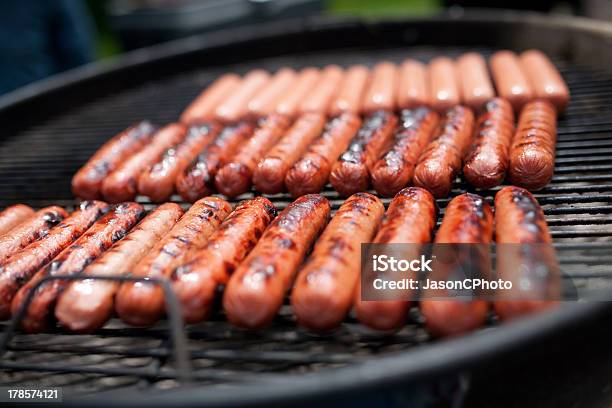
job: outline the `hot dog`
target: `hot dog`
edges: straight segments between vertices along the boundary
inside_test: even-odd
[[[479,110],[485,102],[495,97],[495,93],[488,73],[485,59],[480,54],[473,52],[468,52],[457,59],[458,78],[460,79],[461,92],[463,103],[475,110]]]
[[[35,211],[31,207],[21,204],[16,204],[8,207],[0,213],[0,237],[5,234],[34,215]]]
[[[301,114],[309,112],[316,112],[325,114],[329,114],[330,106],[338,91],[342,81],[344,74],[343,70],[339,66],[333,65],[329,65],[322,70],[321,77],[313,88],[305,97],[299,106],[299,111]]]
[[[124,237],[127,233],[138,221],[144,213],[144,209],[141,205],[134,203],[123,203],[114,206],[112,210],[97,221],[79,238],[72,244],[64,250],[45,267],[37,272],[31,280],[18,291],[12,302],[11,308],[13,315],[19,310],[27,295],[37,282],[47,276],[60,275],[75,275],[81,273],[83,269],[117,241]],[[39,286],[21,321],[21,327],[28,332],[37,332],[48,329],[57,297],[70,282],[62,280],[52,280]]]
[[[361,244],[369,242],[374,235],[384,212],[384,206],[378,198],[368,193],[357,193],[348,198],[336,213],[318,240],[311,255],[299,273],[292,291],[291,302],[298,323],[314,331],[326,331],[337,327],[345,317],[351,307],[359,274],[361,262]]]
[[[160,206],[148,215],[136,226],[131,230],[127,236],[115,244],[106,252],[91,264],[81,274],[85,276],[122,276],[127,274],[175,224],[183,213],[179,205],[172,203],[167,203]],[[55,309],[55,316],[62,325],[72,331],[89,332],[102,327],[111,316],[114,309],[114,297],[120,283],[114,281],[86,279],[85,280],[72,282],[60,296]]]
[[[383,196],[390,197],[396,194],[412,180],[417,160],[429,141],[439,122],[439,116],[434,110],[424,107],[411,110],[402,110],[400,119],[399,127],[395,132],[392,148],[387,152],[372,166],[371,173],[372,184],[376,191]]]
[[[328,122],[322,135],[312,143],[302,158],[295,163],[287,173],[285,180],[285,185],[294,198],[302,195],[321,191],[328,180],[332,165],[346,148],[359,128],[361,121],[358,116],[349,113],[345,113],[340,116]]]
[[[173,270],[188,260],[205,244],[208,238],[231,211],[231,205],[218,197],[206,197],[196,202],[174,226],[132,270],[131,277],[169,279]],[[115,309],[120,318],[125,322],[132,325],[141,326],[152,325],[161,318],[164,312],[164,293],[161,287],[150,283],[140,282],[123,283],[117,293],[115,301]]]
[[[329,180],[334,189],[342,195],[347,196],[367,189],[370,182],[370,169],[385,150],[389,147],[397,122],[397,116],[387,111],[379,111],[366,118],[362,127],[350,143],[347,149],[339,158],[332,168]]]
[[[248,105],[252,98],[269,83],[270,77],[269,73],[259,69],[251,71],[245,76],[240,84],[222,103],[217,106],[215,113],[215,119],[223,123],[230,124],[235,123],[245,118],[248,112]]]
[[[63,208],[56,206],[52,206],[40,210],[16,227],[11,230],[9,234],[6,234],[0,237],[0,263],[2,263],[12,255],[26,247],[33,242],[45,236],[51,228],[61,222],[67,216],[67,212]]]
[[[16,292],[24,284],[38,271],[62,251],[89,228],[98,218],[108,210],[108,204],[98,201],[85,201],[68,217],[62,222],[50,230],[48,234],[39,240],[31,244],[25,249],[10,257],[0,268],[0,321],[10,317],[10,306]]]
[[[413,109],[425,106],[429,106],[431,100],[429,86],[429,80],[427,76],[427,69],[425,65],[418,61],[410,59],[406,59],[402,64],[400,68],[397,98],[399,109]]]
[[[195,124],[199,124],[208,122],[214,119],[215,114],[215,110],[220,103],[226,99],[240,86],[241,79],[238,75],[230,73],[224,75],[217,79],[205,89],[198,96],[183,112],[180,118],[181,122],[188,126]]]
[[[102,185],[105,178],[117,168],[127,159],[143,148],[151,139],[155,129],[151,123],[147,121],[143,121],[132,126],[115,136],[103,145],[75,175],[72,180],[72,190],[75,195],[84,199],[99,199],[102,195]]]
[[[517,127],[510,150],[510,157],[509,178],[513,184],[524,187],[530,190],[537,190],[546,186],[553,176],[557,134],[556,121],[556,112],[552,104],[544,100],[536,100],[526,104],[521,113]]]
[[[298,118],[294,124],[286,133],[280,141],[267,153],[265,158],[259,162],[253,176],[253,183],[258,191],[268,194],[274,194],[279,193],[284,190],[284,182],[287,172],[291,167],[302,155],[314,139],[320,135],[323,129],[325,122],[325,115],[313,112],[304,114]]]
[[[416,187],[409,187],[398,192],[391,202],[373,242],[380,244],[409,243],[416,244],[423,244],[431,242],[436,222],[437,208],[433,196],[426,190]],[[401,300],[367,301],[362,301],[361,292],[361,283],[359,279],[356,287],[354,308],[358,320],[365,325],[378,330],[387,331],[398,329],[404,325],[407,319],[410,302]],[[375,275],[372,280],[376,279]]]
[[[358,115],[362,113],[362,105],[364,93],[369,80],[369,71],[364,65],[356,65],[348,68],[335,98],[331,105],[329,113],[332,117],[337,116],[345,112],[349,112]]]
[[[284,115],[290,118],[294,118],[298,114],[299,106],[304,99],[313,89],[321,77],[319,70],[314,68],[305,68],[299,72],[299,73],[291,88],[280,97],[275,108],[275,112],[278,114]]]
[[[432,140],[421,155],[415,169],[414,176],[414,185],[428,189],[436,198],[446,197],[450,192],[455,178],[461,169],[462,158],[471,141],[474,120],[474,116],[471,110],[462,106],[456,106],[448,111]]]
[[[184,318],[187,323],[194,323],[202,320],[209,315],[215,296],[217,286],[227,283],[233,272],[256,244],[264,231],[276,214],[276,209],[270,201],[263,197],[257,197],[253,199],[241,202],[212,235],[205,246],[198,253],[194,259],[176,269],[172,275],[174,291],[181,303]]]
[[[289,125],[289,120],[284,116],[274,114],[261,121],[260,125],[253,135],[244,145],[232,160],[221,168],[218,172],[215,179],[215,186],[219,192],[229,197],[235,197],[248,191],[251,186],[253,174],[259,161],[263,158],[270,148],[272,148],[282,136]]]
[[[477,195],[466,193],[453,198],[446,208],[444,217],[435,239],[435,244],[491,244],[493,231],[493,215],[490,207],[483,198]],[[437,294],[431,290],[426,290],[420,303],[421,311],[426,320],[426,326],[431,333],[438,336],[448,336],[460,334],[477,328],[483,325],[486,319],[488,310],[488,303],[484,300],[451,300],[429,299],[427,298]],[[487,257],[483,255],[482,262],[483,267],[489,266]]]
[[[519,113],[523,106],[532,99],[533,93],[527,78],[521,66],[518,56],[513,52],[506,50],[495,52],[490,59],[490,66],[497,91],[500,97],[508,100],[512,105],[515,112]]]
[[[233,274],[228,283],[223,299],[223,305],[229,321],[238,326],[253,329],[263,327],[271,322],[282,305],[284,297],[306,252],[327,223],[330,207],[328,200],[319,195],[306,195],[293,202],[272,222],[255,247]]]
[[[509,151],[514,131],[514,116],[512,106],[506,99],[496,98],[485,103],[483,113],[478,117],[475,127],[475,134],[470,148],[464,160],[463,171],[466,181],[476,188],[489,189],[499,185],[503,182],[509,163]]]
[[[459,81],[457,77],[456,68],[454,61],[446,57],[437,57],[430,62],[428,68],[428,75],[430,83],[431,101],[431,107],[441,113],[457,105],[461,102],[460,95],[460,88]]]
[[[296,74],[294,70],[289,68],[282,68],[275,74],[267,85],[249,102],[247,115],[252,118],[255,119],[261,118],[273,113],[277,105],[283,96],[292,86],[296,78]]]
[[[134,199],[137,193],[138,179],[145,168],[149,165],[153,164],[163,153],[167,149],[181,141],[185,136],[187,130],[182,124],[174,123],[168,125],[156,132],[150,143],[139,152],[124,160],[109,176],[105,178],[102,184],[102,192],[104,197],[110,202],[115,203]]]
[[[533,91],[534,97],[547,100],[555,106],[557,113],[561,114],[566,108],[570,98],[569,90],[559,71],[545,54],[537,50],[531,50],[523,52],[520,57],[521,65]]]
[[[177,176],[176,183],[176,189],[183,199],[190,202],[194,202],[200,198],[212,194],[214,190],[214,180],[219,169],[228,162],[252,134],[254,128],[252,124],[248,123],[242,123],[235,126],[231,126],[225,127],[221,133]]]
[[[220,130],[220,126],[213,123],[194,126],[190,127],[184,140],[181,142],[167,149],[162,155],[159,161],[146,167],[138,178],[138,192],[143,195],[147,196],[154,202],[164,202],[168,200],[175,190],[175,182],[178,174],[182,173],[192,160],[216,137]]]
[[[373,69],[370,82],[365,92],[363,102],[363,111],[370,114],[379,110],[394,111],[397,106],[397,91],[399,79],[398,67],[394,64],[386,61],[383,61],[375,65]]]

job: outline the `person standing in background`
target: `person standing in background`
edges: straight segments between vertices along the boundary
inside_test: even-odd
[[[89,62],[93,60],[95,52],[93,36],[93,23],[87,11],[85,2],[80,0],[1,0],[0,5],[0,94],[4,94],[29,83]]]

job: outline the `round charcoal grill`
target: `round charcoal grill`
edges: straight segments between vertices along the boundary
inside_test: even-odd
[[[549,186],[535,195],[543,207],[557,247],[574,250],[575,256],[564,259],[567,273],[580,288],[605,288],[612,275],[610,268],[584,269],[584,265],[608,257],[612,234],[612,62],[608,47],[612,39],[612,25],[577,19],[563,19],[516,13],[480,13],[410,21],[363,22],[359,21],[302,20],[215,33],[137,51],[107,65],[92,65],[27,87],[0,99],[0,207],[21,202],[37,207],[54,204],[70,207],[76,203],[70,191],[70,177],[106,139],[139,119],[149,119],[161,125],[174,120],[200,90],[225,71],[245,72],[256,67],[275,70],[282,66],[371,64],[383,59],[399,62],[408,56],[425,61],[439,54],[454,56],[473,49],[487,56],[498,49],[540,48],[553,58],[568,84],[573,98],[565,116],[560,119],[555,177]],[[398,388],[460,370],[568,328],[587,325],[609,310],[609,302],[569,303],[560,309],[499,326],[493,316],[485,329],[451,340],[432,340],[423,328],[417,309],[404,329],[390,337],[366,330],[350,316],[339,330],[327,335],[315,335],[297,328],[286,305],[271,327],[253,334],[232,328],[220,312],[209,321],[183,329],[174,312],[165,321],[149,329],[128,328],[116,319],[92,335],[70,334],[58,328],[52,333],[29,335],[13,331],[10,322],[2,323],[4,334],[0,349],[0,386],[61,386],[67,402],[96,404],[199,405],[268,405],[272,403],[314,403],[372,390]],[[269,197],[281,209],[292,200],[284,194]],[[330,188],[324,192],[336,210],[342,201]],[[580,252],[584,246],[602,247],[598,257]],[[452,195],[471,189],[458,181]],[[491,200],[496,191],[478,192]],[[442,211],[449,200],[438,200]]]

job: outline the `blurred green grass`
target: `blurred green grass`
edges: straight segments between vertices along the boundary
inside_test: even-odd
[[[423,15],[435,13],[442,9],[442,5],[440,0],[328,0],[326,5],[329,12],[335,15],[348,15],[364,17],[399,16],[406,16]]]

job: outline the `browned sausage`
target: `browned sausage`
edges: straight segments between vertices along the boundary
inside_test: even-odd
[[[124,237],[127,233],[138,221],[144,213],[144,209],[141,205],[134,203],[124,203],[114,206],[112,210],[97,221],[79,238],[75,242],[65,249],[45,267],[37,272],[28,283],[19,290],[12,301],[11,309],[14,316],[36,283],[45,277],[57,275],[75,275],[81,273],[83,269],[117,241]],[[48,328],[53,314],[53,310],[58,296],[69,282],[64,280],[51,280],[39,286],[21,321],[21,327],[28,332],[38,332]]]
[[[235,123],[245,118],[248,112],[248,105],[252,98],[269,83],[270,77],[269,73],[260,69],[255,69],[246,74],[241,83],[222,103],[217,106],[215,113],[215,118],[222,123]]]
[[[522,53],[520,57],[521,65],[533,91],[534,97],[548,100],[554,105],[559,115],[565,110],[570,98],[569,90],[559,71],[545,54],[537,50],[530,50]]]
[[[137,226],[133,228],[125,238],[118,242],[83,271],[81,275],[90,276],[125,276],[175,224],[184,212],[179,205],[174,203],[167,203],[160,206],[144,218]],[[114,296],[120,284],[115,281],[87,279],[70,283],[64,292],[60,295],[55,310],[55,316],[62,325],[72,331],[89,332],[102,327],[111,316],[114,309]]]
[[[301,197],[292,203],[272,222],[255,247],[233,274],[228,283],[223,299],[223,304],[229,321],[238,326],[253,329],[262,327],[270,323],[276,315],[282,305],[284,297],[290,286],[307,250],[311,247],[316,238],[326,225],[330,211],[330,205],[327,199],[319,195],[314,194]]]
[[[192,257],[206,242],[208,238],[231,211],[231,205],[218,197],[206,197],[196,202],[174,226],[132,270],[131,276],[145,278],[169,279],[173,270]],[[120,318],[126,323],[139,326],[146,326],[154,324],[161,318],[165,310],[164,303],[165,296],[163,290],[160,286],[143,282],[132,282],[122,284],[117,293],[115,301],[115,309]]]
[[[423,63],[411,59],[407,59],[402,64],[400,68],[397,98],[399,109],[413,109],[430,105],[430,99],[429,81],[427,77],[427,68]]]
[[[345,112],[349,112],[358,115],[362,113],[362,105],[364,92],[369,80],[369,71],[364,65],[356,65],[348,68],[341,85],[335,98],[330,107],[330,116],[337,116]]]
[[[370,182],[370,169],[384,151],[389,148],[397,122],[397,116],[387,111],[379,111],[366,118],[363,125],[346,150],[339,158],[337,162],[333,165],[329,180],[334,189],[344,196],[367,190]]]
[[[518,56],[513,52],[506,50],[495,52],[490,59],[490,67],[497,91],[500,97],[507,99],[512,105],[515,112],[518,113],[526,103],[532,99],[533,93],[527,78],[521,66]]]
[[[377,64],[373,67],[370,83],[364,94],[363,109],[364,113],[373,113],[379,110],[395,111],[397,104],[396,100],[399,77],[398,67],[392,63],[384,61]]]
[[[560,274],[551,237],[544,214],[539,204],[532,194],[520,187],[510,186],[502,189],[495,195],[495,218],[496,228],[495,235],[498,246],[497,255],[497,277],[517,283],[522,282],[532,293],[528,299],[498,300],[494,302],[495,311],[502,319],[507,320],[543,310],[554,306],[559,292],[559,280]],[[532,262],[526,264],[531,268],[523,268],[523,245],[529,251],[536,251],[528,255]],[[549,273],[547,277],[542,276],[542,265]],[[507,293],[500,293],[499,299],[503,299]],[[543,282],[545,287],[539,286]]]
[[[298,114],[300,104],[315,86],[320,79],[321,75],[319,70],[314,68],[305,68],[299,72],[299,73],[291,88],[280,97],[276,105],[275,110],[276,113],[293,118]]]
[[[423,107],[412,110],[402,110],[399,126],[395,133],[392,148],[387,152],[372,166],[371,173],[372,185],[379,194],[386,197],[392,197],[411,181],[418,158],[430,140],[439,123],[439,114],[428,108]]]
[[[17,226],[25,221],[29,218],[34,215],[35,211],[30,207],[26,205],[20,204],[16,204],[8,207],[0,213],[0,236],[4,235]]]
[[[460,87],[456,72],[456,67],[454,61],[446,57],[437,57],[431,61],[428,67],[428,75],[430,83],[431,101],[431,107],[441,113],[457,105],[461,102],[460,95]]]
[[[479,54],[472,51],[461,56],[457,61],[458,78],[460,79],[461,92],[463,103],[475,110],[479,110],[485,102],[495,97],[495,93],[488,73],[485,59]]]
[[[307,112],[316,112],[325,114],[329,114],[330,106],[338,91],[344,76],[344,72],[339,66],[333,65],[329,65],[322,70],[320,79],[319,80],[314,87],[305,97],[299,105],[299,112],[303,114]]]
[[[360,271],[361,261],[361,244],[370,242],[384,213],[384,206],[378,198],[368,193],[357,193],[348,198],[336,213],[318,240],[311,255],[299,273],[292,291],[291,302],[298,323],[314,331],[326,331],[336,328],[343,320],[351,307]]]
[[[514,131],[514,116],[512,106],[506,99],[496,98],[486,102],[483,111],[476,121],[474,138],[464,161],[463,171],[466,181],[476,188],[489,189],[499,185],[503,182],[509,163],[509,151]]]
[[[474,120],[474,116],[471,110],[462,106],[456,106],[448,111],[434,137],[420,157],[414,172],[414,185],[428,189],[436,198],[446,197],[450,192],[455,178],[461,170],[462,158],[470,144]]]
[[[453,198],[446,208],[444,217],[435,239],[436,244],[456,243],[461,244],[491,244],[493,232],[493,215],[490,207],[483,198],[477,195],[466,193]],[[460,334],[477,328],[483,325],[486,319],[488,311],[488,303],[484,300],[472,300],[468,301],[454,300],[427,299],[440,294],[432,290],[426,290],[420,303],[421,311],[426,320],[426,326],[432,334],[440,336],[448,336]],[[483,255],[483,265],[488,265],[489,260]]]
[[[241,82],[241,78],[237,74],[230,73],[224,75],[217,79],[199,94],[183,112],[180,118],[181,122],[187,125],[199,124],[208,122],[214,119],[216,107],[222,102],[238,88]]]
[[[167,149],[181,141],[184,137],[186,133],[186,129],[182,124],[174,123],[168,125],[156,132],[153,138],[147,146],[137,153],[123,161],[102,183],[102,191],[103,195],[109,202],[116,203],[134,199],[137,192],[138,179],[143,170],[149,165],[153,164],[163,153]]]
[[[282,96],[291,88],[296,78],[296,74],[294,70],[289,68],[282,68],[275,74],[267,85],[249,102],[247,115],[255,119],[261,118],[273,113]]]
[[[142,149],[151,139],[155,129],[149,121],[144,121],[130,127],[117,135],[104,144],[74,176],[72,180],[72,190],[75,195],[84,199],[98,199],[102,197],[102,186],[104,179],[130,157]]]
[[[280,141],[267,153],[265,158],[259,162],[253,176],[253,183],[258,191],[268,194],[275,194],[284,191],[284,182],[286,174],[291,167],[302,155],[315,138],[320,135],[325,124],[325,115],[313,112],[304,114],[298,118],[294,124],[286,133]]]
[[[56,206],[51,206],[40,210],[21,224],[11,230],[9,234],[6,234],[0,237],[0,263],[2,263],[11,256],[26,247],[33,242],[45,236],[51,228],[62,221],[68,214],[63,208]]]
[[[339,156],[346,148],[361,124],[361,119],[356,115],[349,113],[345,113],[340,116],[328,122],[322,135],[312,143],[302,158],[295,163],[287,173],[285,180],[285,185],[294,198],[306,194],[320,192],[328,180],[332,166]]]
[[[190,202],[194,202],[200,198],[214,193],[214,180],[219,169],[228,162],[252,134],[254,127],[251,123],[242,123],[238,125],[225,127],[221,133],[177,176],[176,183],[176,189],[183,199]]]
[[[246,192],[250,189],[254,172],[258,163],[265,155],[277,142],[282,136],[290,124],[288,118],[284,116],[274,114],[262,120],[259,127],[231,161],[223,166],[218,172],[215,179],[215,186],[219,192],[229,197],[235,197]]]
[[[209,241],[193,260],[177,268],[173,274],[173,288],[181,304],[184,318],[187,323],[194,323],[202,320],[209,315],[215,297],[217,286],[227,283],[233,272],[256,244],[264,231],[276,214],[276,209],[270,201],[263,197],[257,197],[253,199],[241,202],[210,237]]]
[[[557,134],[556,121],[556,112],[553,106],[549,102],[542,100],[536,100],[526,104],[521,113],[517,127],[510,150],[510,158],[509,179],[514,184],[532,190],[537,190],[546,186],[553,176]]]
[[[16,292],[24,284],[41,268],[54,258],[83,233],[104,213],[108,210],[108,204],[98,201],[85,201],[68,217],[62,222],[50,230],[48,234],[39,240],[31,244],[25,249],[10,257],[0,268],[0,321],[10,317],[10,306]]]
[[[431,242],[436,221],[437,209],[433,196],[426,190],[416,187],[409,187],[398,192],[391,202],[373,242],[380,244],[408,243],[417,244],[423,244]],[[407,319],[410,302],[401,300],[369,301],[361,301],[361,281],[358,279],[355,295],[355,312],[358,320],[365,325],[378,330],[386,331],[398,329],[404,325]]]
[[[190,163],[218,134],[220,130],[220,126],[214,123],[209,124],[198,125],[190,127],[184,140],[173,146],[169,147],[155,164],[150,165],[145,168],[139,177],[138,182],[138,193],[147,196],[154,202],[164,202],[168,200],[174,192],[177,175],[182,173]]]

